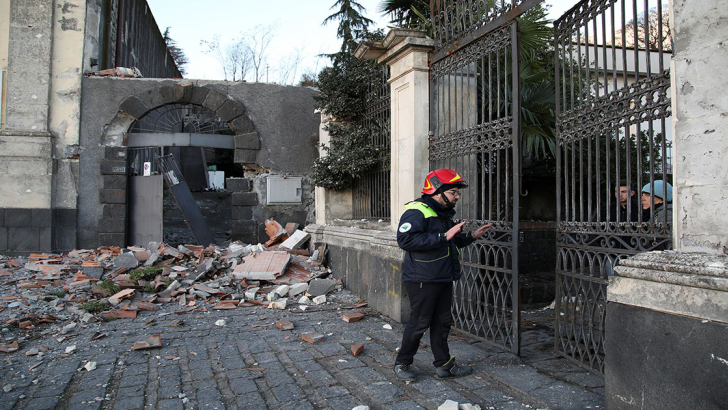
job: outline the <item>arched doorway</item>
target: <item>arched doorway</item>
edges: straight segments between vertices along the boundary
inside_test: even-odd
[[[128,239],[129,243],[146,245],[149,241],[164,242],[172,245],[208,242],[212,236],[216,244],[230,240],[231,228],[231,203],[230,194],[224,190],[225,177],[235,176],[243,170],[234,164],[234,132],[216,113],[202,106],[193,104],[172,103],[157,107],[140,118],[131,126],[127,139],[129,166],[129,228]],[[169,169],[160,169],[160,157],[177,171],[176,180],[184,183],[184,187],[168,183],[165,190],[162,176]]]

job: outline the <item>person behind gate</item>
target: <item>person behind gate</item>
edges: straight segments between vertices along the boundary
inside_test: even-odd
[[[400,349],[395,362],[394,371],[397,378],[406,381],[416,380],[411,366],[423,335],[429,328],[431,349],[434,356],[435,375],[438,379],[468,375],[473,372],[471,367],[458,364],[450,353],[447,339],[453,322],[451,311],[453,284],[461,275],[459,248],[467,247],[491,228],[492,224],[484,225],[469,233],[462,232],[465,222],[455,224],[452,219],[456,212],[454,208],[461,195],[459,190],[468,186],[456,171],[448,169],[436,169],[426,176],[421,197],[405,205],[405,211],[400,219],[397,235],[398,244],[405,252],[402,274],[402,280],[408,295],[411,309],[410,318],[405,327]]]

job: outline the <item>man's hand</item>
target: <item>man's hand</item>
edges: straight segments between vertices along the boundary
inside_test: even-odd
[[[479,238],[492,227],[492,223],[490,224],[484,225],[475,230],[472,234],[472,236],[475,240]]]
[[[446,240],[449,241],[456,235],[460,232],[462,231],[463,226],[466,222],[462,222],[458,224],[449,229],[446,233]]]

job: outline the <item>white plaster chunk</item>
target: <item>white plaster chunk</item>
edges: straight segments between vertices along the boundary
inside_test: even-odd
[[[312,301],[314,304],[318,305],[326,303],[326,299],[327,300],[325,295],[321,295],[313,298]]]
[[[255,288],[251,288],[245,291],[245,299],[251,300],[255,300],[256,299],[257,291],[261,288],[257,287],[253,287]]]
[[[277,294],[282,298],[286,296],[289,292],[290,286],[286,285],[281,285],[274,289],[273,293]]]
[[[295,296],[304,292],[308,289],[308,284],[306,283],[298,283],[290,286],[290,288],[287,293],[291,296]]]
[[[273,309],[278,309],[282,310],[286,308],[288,299],[278,299],[278,300],[271,302],[268,306],[268,308]]]
[[[448,399],[444,403],[439,406],[438,405],[438,410],[458,410],[459,408],[458,402],[453,401]]]

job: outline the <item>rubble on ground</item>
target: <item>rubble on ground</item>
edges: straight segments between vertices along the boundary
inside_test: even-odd
[[[297,229],[297,224],[287,224],[286,229],[274,221],[266,221],[269,242],[253,245],[234,241],[226,247],[217,246],[181,245],[173,247],[163,243],[151,243],[146,247],[103,247],[93,250],[76,250],[63,254],[32,254],[27,257],[12,258],[0,255],[0,320],[3,342],[0,346],[0,352],[17,351],[17,341],[29,336],[13,330],[40,331],[44,334],[64,335],[78,326],[83,327],[92,322],[136,317],[140,313],[148,316],[163,305],[175,306],[174,312],[180,314],[195,311],[262,308],[287,309],[302,308],[324,303],[342,288],[341,282],[333,277],[329,268],[324,265],[327,247],[321,246],[311,252],[301,247],[307,243],[308,236]],[[136,343],[134,349],[152,348],[159,344],[155,338]],[[352,309],[367,306],[358,300],[348,302]],[[282,322],[281,329],[293,326]],[[290,238],[286,247],[280,246]]]

